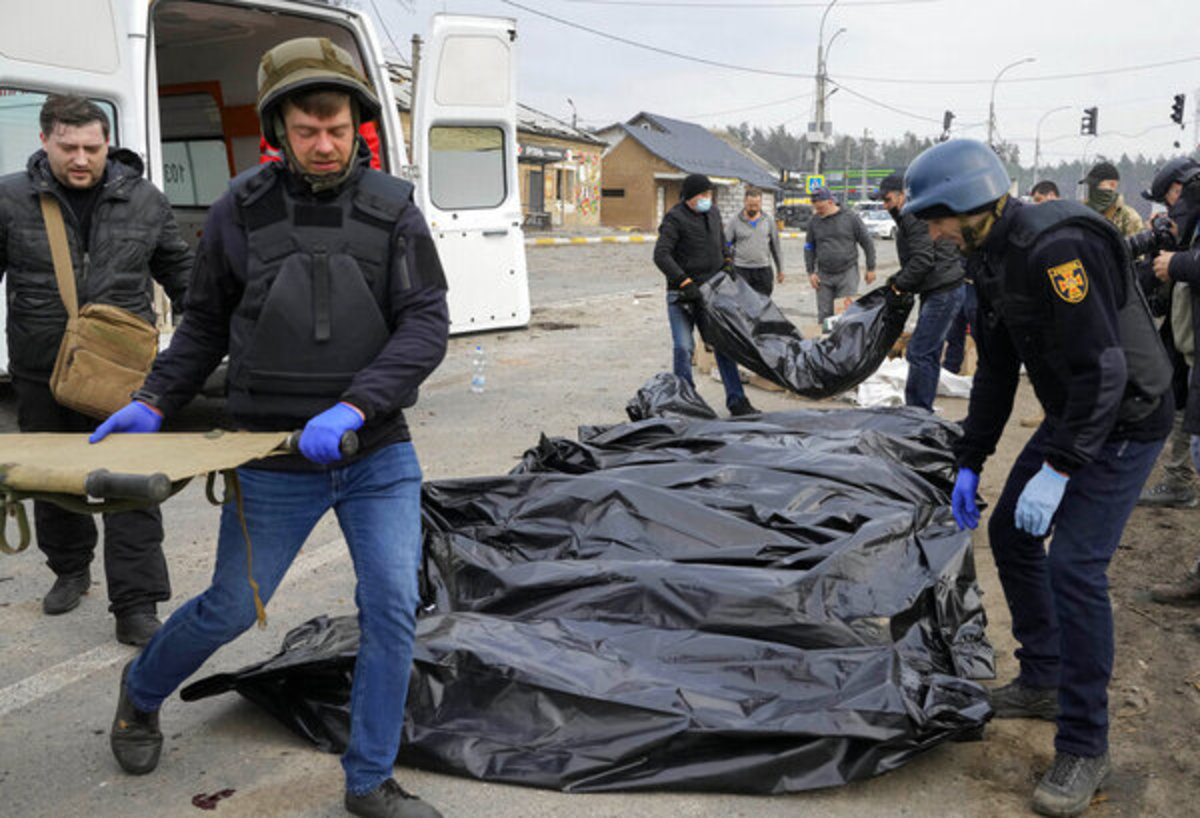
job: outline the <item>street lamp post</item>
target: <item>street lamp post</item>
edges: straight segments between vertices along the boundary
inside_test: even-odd
[[[821,159],[824,142],[824,135],[823,124],[825,117],[825,86],[826,82],[825,65],[826,46],[823,34],[824,26],[828,13],[839,0],[831,0],[823,13],[819,27],[816,80],[816,116],[815,129],[819,137],[814,146],[813,174],[819,174],[821,169]]]
[[[1037,184],[1038,180],[1038,172],[1040,164],[1040,129],[1045,119],[1050,115],[1054,113],[1070,109],[1071,106],[1063,105],[1047,111],[1039,118],[1035,131],[1035,153],[1033,167],[1033,184]]]
[[[989,105],[988,128],[988,144],[994,147],[995,114],[994,103],[996,85],[1004,73],[1015,66],[1035,61],[1035,57],[1027,57],[1004,66],[998,73],[992,82]]]

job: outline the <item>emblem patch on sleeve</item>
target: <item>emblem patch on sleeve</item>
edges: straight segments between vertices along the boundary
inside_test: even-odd
[[[1080,302],[1086,297],[1088,290],[1088,279],[1082,263],[1078,258],[1065,263],[1051,267],[1047,271],[1055,293],[1066,302],[1074,304]]]

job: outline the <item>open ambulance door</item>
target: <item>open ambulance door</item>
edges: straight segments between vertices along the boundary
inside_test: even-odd
[[[451,332],[458,333],[527,325],[530,315],[529,295],[516,160],[516,94],[515,23],[512,19],[436,14],[421,54],[412,109],[412,152],[416,170],[417,201],[430,225],[448,281]]]

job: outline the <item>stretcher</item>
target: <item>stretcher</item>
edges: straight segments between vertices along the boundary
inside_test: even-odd
[[[70,511],[89,513],[122,511],[163,502],[200,475],[207,475],[208,500],[219,505],[225,501],[216,496],[215,478],[249,462],[298,450],[299,432],[234,432],[218,430],[204,433],[113,434],[96,444],[89,443],[87,434],[32,433],[0,435],[0,492],[3,496],[5,524],[0,530],[0,552],[15,554],[28,548],[31,533],[22,501],[29,499],[50,501]],[[345,457],[357,452],[358,438],[351,431],[340,442]],[[19,537],[15,546],[7,539],[7,517],[13,517]]]

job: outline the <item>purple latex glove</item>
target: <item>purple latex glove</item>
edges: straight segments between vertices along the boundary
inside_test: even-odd
[[[979,474],[969,468],[960,467],[952,492],[952,512],[955,520],[960,530],[977,528],[980,515],[976,504],[976,500],[979,478]]]

